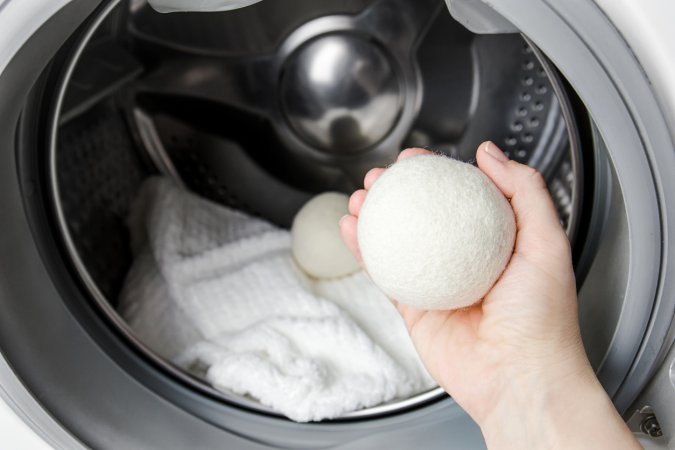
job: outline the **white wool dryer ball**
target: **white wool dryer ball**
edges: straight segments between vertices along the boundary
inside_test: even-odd
[[[402,303],[421,309],[455,309],[469,306],[482,299],[502,273],[512,254],[516,229],[513,211],[508,201],[488,177],[477,168],[469,164],[438,155],[421,155],[398,161],[379,177],[370,190],[360,211],[358,223],[358,241],[365,266],[374,283],[388,296]]]
[[[293,255],[299,267],[309,275],[316,278],[336,278],[348,275],[360,269],[359,264],[346,246],[341,237],[339,226],[339,220],[348,213],[348,205],[349,197],[345,194],[333,192],[327,192],[314,197],[303,206],[295,216],[291,229]]]

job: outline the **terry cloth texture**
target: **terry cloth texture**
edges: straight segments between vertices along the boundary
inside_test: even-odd
[[[140,339],[153,350],[183,368],[203,377],[219,390],[251,397],[296,421],[317,421],[415,394],[433,387],[434,383],[419,361],[401,320],[391,304],[361,271],[340,279],[318,281],[309,278],[297,267],[291,255],[291,234],[264,221],[213,203],[182,190],[167,179],[153,177],[144,184],[134,205],[129,221],[135,260],[127,276],[120,300],[119,312]]]

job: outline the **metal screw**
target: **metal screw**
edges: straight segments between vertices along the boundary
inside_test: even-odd
[[[662,437],[662,430],[654,414],[650,414],[641,422],[640,427],[641,431],[651,437]]]

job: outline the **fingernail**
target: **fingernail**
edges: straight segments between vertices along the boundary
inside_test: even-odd
[[[483,150],[489,155],[495,159],[503,163],[509,160],[507,156],[491,141],[486,141],[483,145]]]
[[[339,221],[338,223],[340,227],[342,223],[342,222],[351,215],[347,214],[343,216],[342,216]]]

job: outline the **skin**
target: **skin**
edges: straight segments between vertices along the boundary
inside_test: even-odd
[[[501,277],[480,303],[466,309],[451,311],[423,311],[392,301],[402,316],[416,349],[429,372],[444,390],[455,399],[480,426],[489,449],[549,448],[641,449],[598,381],[582,346],[578,321],[576,289],[569,242],[562,228],[542,176],[532,168],[509,160],[495,144],[486,141],[476,152],[477,165],[496,185],[510,202],[516,216],[517,232],[513,256]],[[357,191],[350,197],[349,212],[340,222],[343,239],[360,262],[357,232],[359,211],[370,189],[385,169],[375,167],[365,176],[363,189]],[[414,148],[401,152],[399,160],[432,152]]]

